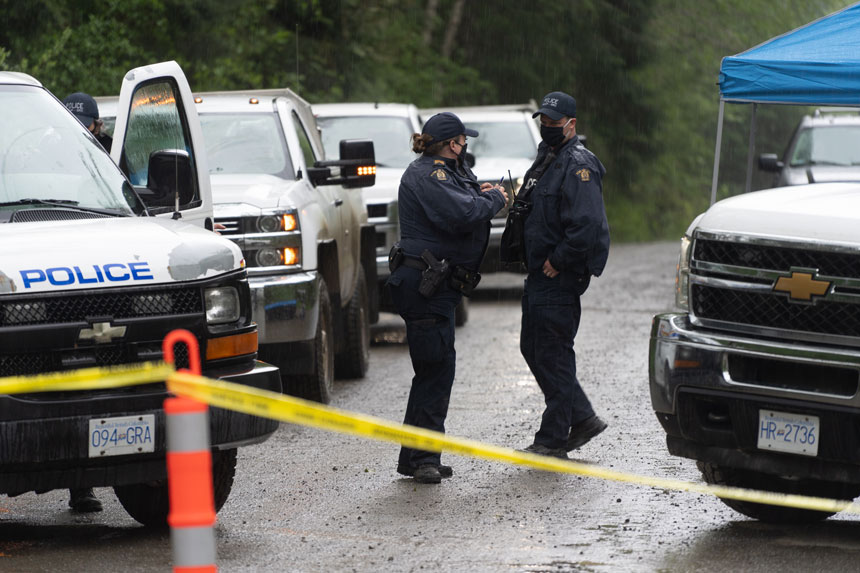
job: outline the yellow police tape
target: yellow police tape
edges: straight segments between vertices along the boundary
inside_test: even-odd
[[[0,378],[0,394],[14,394],[38,392],[65,391],[91,389],[103,389],[165,381],[174,370],[172,366],[162,362],[148,362],[137,364],[123,365],[106,368],[97,367],[28,376],[23,376]]]
[[[554,472],[574,474],[668,490],[685,491],[750,502],[827,512],[842,512],[860,514],[860,505],[848,501],[703,484],[672,479],[637,475],[578,462],[531,454],[396,423],[238,384],[214,380],[184,372],[175,372],[172,366],[164,363],[145,363],[111,368],[89,368],[69,372],[7,378],[0,378],[0,394],[10,394],[55,391],[102,389],[164,381],[171,392],[196,399],[214,406],[301,425],[399,444],[412,448],[504,462]]]
[[[510,448],[500,447],[388,421],[254,388],[205,378],[177,371],[168,378],[168,389],[177,394],[187,396],[218,407],[307,426],[399,444],[412,448],[437,452],[447,452],[469,457],[500,461],[550,471],[574,474],[670,490],[687,491],[744,501],[828,512],[844,512],[860,514],[860,505],[847,501],[688,482],[680,480],[636,475],[583,463],[521,452]]]

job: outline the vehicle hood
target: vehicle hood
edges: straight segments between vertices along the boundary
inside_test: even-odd
[[[860,183],[824,183],[820,184],[778,188],[755,192],[726,199],[715,204],[701,217],[695,230],[736,235],[763,237],[800,241],[804,240],[819,241],[831,244],[857,245],[860,241]]]
[[[207,230],[173,220],[150,217],[94,219],[63,222],[8,223],[0,225],[0,293],[54,292],[59,291],[171,283],[200,279],[243,268],[244,264],[241,252],[233,243]]]
[[[516,182],[517,178],[522,177],[531,165],[534,160],[518,158],[510,158],[482,157],[477,159],[475,167],[472,169],[479,181],[489,181],[497,184],[501,177],[508,178],[508,170]]]
[[[853,166],[816,165],[805,168],[791,168],[786,171],[788,185],[799,185],[811,183],[840,182],[845,182],[860,181],[860,166]]]
[[[401,177],[406,169],[382,167],[377,167],[377,172],[374,186],[362,188],[362,196],[366,204],[381,203],[386,203],[393,199],[397,199]]]
[[[301,182],[294,180],[286,180],[276,176],[261,174],[211,174],[210,179],[215,209],[217,215],[219,204],[244,204],[257,209],[294,206],[290,196],[293,188],[299,186]]]

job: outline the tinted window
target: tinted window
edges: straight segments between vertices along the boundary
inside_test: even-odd
[[[344,139],[371,139],[374,144],[376,162],[379,167],[405,168],[418,156],[411,151],[411,138],[413,131],[410,123],[407,118],[397,117],[367,116],[369,117],[336,117],[318,118],[318,124],[322,131],[322,138],[327,158],[339,159],[339,142]]]
[[[204,114],[200,115],[210,173],[215,174],[270,174],[286,179],[295,179],[294,168],[290,160],[282,130],[276,113]]]
[[[523,122],[470,122],[466,121],[465,125],[480,132],[478,137],[468,139],[468,151],[474,154],[477,160],[483,157],[516,158],[534,159],[537,151],[537,146],[528,125]]]
[[[860,126],[833,126],[803,129],[798,135],[798,139],[790,159],[790,166],[819,165],[838,165],[843,166],[860,165]]]

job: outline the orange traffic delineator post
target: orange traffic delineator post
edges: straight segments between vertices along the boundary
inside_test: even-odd
[[[164,405],[167,433],[167,452],[166,456],[170,510],[168,516],[175,573],[217,572],[214,526],[216,518],[209,433],[208,406],[204,403],[185,397],[166,398]],[[174,364],[174,345],[185,342],[188,352],[190,372],[201,376],[199,344],[195,336],[187,330],[173,330],[163,340],[163,354],[165,362]]]

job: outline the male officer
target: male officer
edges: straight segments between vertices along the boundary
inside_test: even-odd
[[[551,92],[544,97],[540,108],[532,117],[540,116],[542,141],[535,162],[525,176],[518,200],[531,204],[523,226],[525,263],[528,271],[522,302],[521,351],[545,398],[546,407],[533,443],[523,451],[567,459],[567,452],[582,446],[605,429],[608,425],[596,415],[576,376],[574,341],[581,315],[580,297],[588,287],[591,276],[599,276],[604,269],[609,249],[609,230],[602,197],[602,178],[606,170],[596,156],[583,146],[576,135],[576,103],[574,97],[562,92]]]
[[[99,112],[97,104],[93,97],[83,92],[76,92],[66,97],[62,102],[93,135],[107,152],[110,153],[112,145],[112,138],[105,133],[102,133],[103,122],[99,117]]]
[[[487,247],[491,219],[507,203],[507,195],[500,185],[479,184],[465,163],[466,136],[477,137],[479,132],[466,128],[456,114],[445,112],[433,116],[425,124],[421,133],[412,135],[413,152],[423,154],[410,164],[402,176],[398,195],[401,238],[392,250],[390,257],[391,274],[387,282],[399,313],[405,320],[408,345],[414,373],[403,423],[443,432],[455,370],[454,312],[463,294],[469,294],[479,279],[477,272]],[[442,478],[452,476],[452,468],[441,464],[440,454],[403,447],[400,453],[397,468],[398,473],[413,477],[418,483],[440,483]],[[447,269],[437,262],[445,260],[449,265]]]

